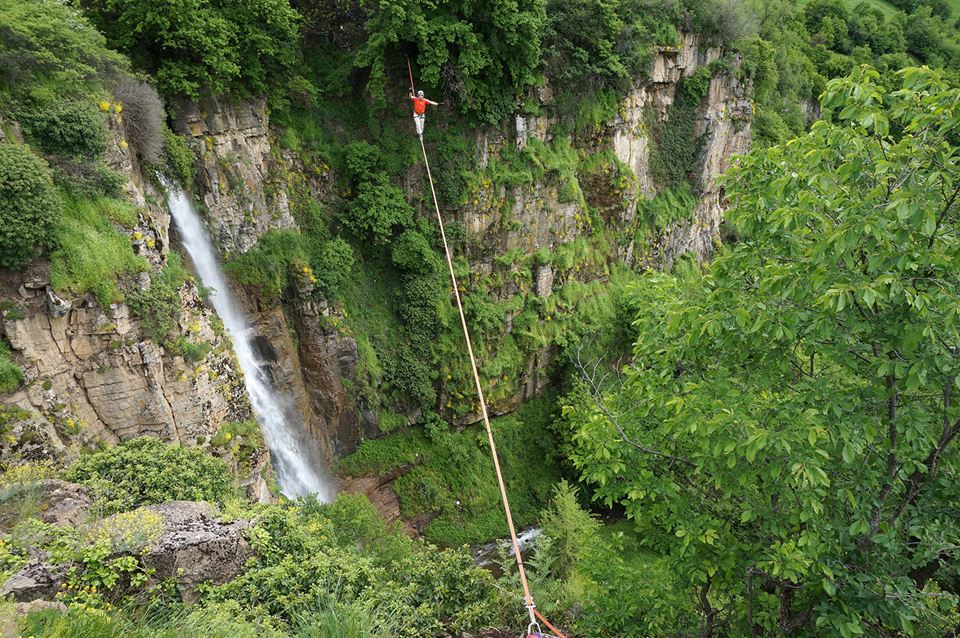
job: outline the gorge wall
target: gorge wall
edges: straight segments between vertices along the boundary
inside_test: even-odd
[[[718,65],[722,51],[704,46],[696,36],[684,35],[679,48],[662,50],[655,56],[649,77],[641,80],[618,106],[616,116],[599,126],[567,136],[575,151],[611,160],[570,174],[547,169],[525,184],[499,184],[488,170],[510,150],[553,147],[559,143],[557,117],[519,117],[511,128],[476,131],[473,188],[464,205],[448,206],[444,213],[466,229],[465,247],[472,269],[466,287],[484,291],[497,303],[508,304],[519,296],[541,298],[549,307],[569,283],[603,282],[615,262],[635,268],[668,267],[682,254],[708,260],[719,239],[724,197],[715,180],[734,156],[749,148],[751,107],[748,88],[728,66]],[[183,285],[176,336],[212,346],[200,361],[187,362],[146,337],[125,303],[102,308],[92,298],[60,299],[51,288],[43,263],[3,280],[3,330],[27,376],[20,389],[4,398],[0,458],[31,459],[74,455],[82,448],[149,434],[187,445],[208,445],[223,421],[251,418],[239,371],[223,331],[194,284]],[[224,255],[245,253],[269,230],[298,228],[292,200],[303,195],[322,202],[338,196],[331,168],[282,147],[264,102],[209,101],[179,105],[173,129],[184,136],[200,163],[193,192]],[[352,452],[363,438],[379,435],[386,402],[376,395],[378,379],[361,378],[363,349],[343,312],[313,297],[309,284],[285,292],[282,306],[270,305],[251,291],[239,291],[256,322],[258,348],[270,363],[274,383],[292,396],[327,461]],[[664,189],[651,170],[652,129],[669,124],[679,84],[705,67],[711,69],[708,89],[696,109],[694,132],[699,147],[694,174],[696,203],[687,215],[656,227],[637,212]],[[140,211],[140,222],[130,240],[152,266],[136,283],[145,288],[175,243],[162,195],[131,157],[119,131],[115,130],[109,163],[128,177],[125,189]],[[548,343],[525,347],[513,369],[490,381],[493,412],[506,413],[545,387],[555,348]],[[425,208],[422,167],[413,165],[405,181],[409,199]],[[264,458],[249,473],[250,492],[266,499]],[[498,338],[509,339],[523,309],[513,309],[487,350],[494,357]],[[443,413],[458,423],[476,419],[474,410]],[[546,88],[540,92],[541,112],[549,113],[553,95]],[[440,405],[454,405],[460,398],[440,387]],[[588,255],[571,261],[557,256],[574,251]],[[553,317],[543,311],[533,319],[545,326]],[[573,179],[579,185],[572,197],[568,191]],[[418,416],[396,408],[409,421]],[[229,458],[230,450],[214,450]]]

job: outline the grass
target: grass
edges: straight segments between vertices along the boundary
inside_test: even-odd
[[[78,638],[179,638],[183,636],[201,636],[208,638],[390,638],[393,634],[378,612],[356,605],[339,605],[332,601],[318,601],[315,609],[306,610],[295,619],[291,626],[282,626],[273,619],[259,618],[245,613],[234,603],[226,603],[171,610],[150,616],[135,612],[130,614],[120,612],[110,615],[99,611],[73,608],[68,615],[46,612],[28,615],[25,624],[29,629],[21,634],[37,637]]]
[[[120,610],[113,613],[85,606],[74,606],[66,615],[51,609],[28,614],[20,620],[20,635],[38,638],[178,638],[182,636],[203,636],[207,638],[280,638],[284,636],[324,636],[322,633],[281,632],[272,621],[246,618],[239,607],[233,603],[175,610],[165,610],[159,613],[145,613],[141,610]]]
[[[419,428],[413,428],[381,439],[364,441],[356,453],[342,460],[337,469],[338,473],[353,475],[384,475],[407,464],[415,466],[396,480],[395,488],[400,501],[402,514],[409,520],[424,515],[434,517],[424,531],[429,541],[448,546],[481,542],[505,536],[506,526],[483,426],[476,425],[459,432],[447,432],[430,438]],[[494,419],[492,423],[516,525],[522,527],[534,523],[540,510],[549,500],[553,485],[560,479],[560,470],[553,455],[554,440],[549,428],[555,406],[553,396],[531,400],[511,415]]]
[[[0,340],[0,393],[6,393],[11,392],[17,388],[24,378],[23,370],[12,360],[12,353],[5,341]]]
[[[115,224],[129,228],[137,222],[136,210],[125,203],[107,198],[89,199],[81,196],[63,192],[63,216],[56,231],[57,248],[52,255],[51,282],[55,289],[77,295],[91,292],[101,306],[105,307],[125,299],[118,282],[145,270],[149,267],[144,258],[134,254],[130,238],[118,231]]]
[[[395,291],[401,288],[402,283],[395,272],[380,261],[368,258],[358,258],[339,295],[343,308],[344,322],[357,343],[358,353],[358,365],[356,377],[360,384],[371,383],[378,386],[383,376],[386,358],[399,347],[403,340],[402,324],[395,310]],[[383,386],[362,395],[383,397]],[[355,254],[361,255],[361,250],[355,250]]]

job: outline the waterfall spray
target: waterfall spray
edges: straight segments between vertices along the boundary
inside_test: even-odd
[[[202,284],[212,291],[209,299],[231,337],[254,413],[264,434],[281,491],[290,498],[315,493],[323,502],[331,499],[331,491],[317,470],[312,466],[305,442],[301,418],[289,399],[279,394],[272,385],[264,368],[264,363],[257,356],[251,344],[253,330],[249,319],[233,300],[215,250],[208,237],[202,221],[183,190],[173,184],[166,184],[170,211]]]

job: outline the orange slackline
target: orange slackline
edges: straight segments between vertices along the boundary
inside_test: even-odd
[[[450,249],[446,237],[444,224],[439,207],[423,137],[419,136],[422,151],[447,263],[455,299],[470,361],[472,374],[478,395],[482,417],[486,431],[504,510],[523,590],[525,605],[529,613],[530,621],[527,634],[531,634],[534,627],[540,632],[537,617],[561,638],[566,638],[537,611],[528,583],[503,477],[486,405],[475,357],[461,300]],[[411,89],[415,89],[409,58],[406,59],[410,76]]]

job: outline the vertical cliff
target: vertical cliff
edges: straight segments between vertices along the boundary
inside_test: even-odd
[[[185,445],[207,445],[224,422],[245,420],[252,417],[242,378],[219,318],[203,303],[202,292],[190,278],[178,285],[174,325],[163,345],[150,335],[126,302],[105,304],[90,293],[76,296],[52,286],[48,262],[41,261],[20,272],[5,274],[0,284],[2,331],[26,377],[18,390],[2,398],[0,462],[28,460],[65,463],[82,449],[111,444],[137,436],[150,435]],[[117,116],[109,118],[111,136],[105,162],[125,179],[122,186],[126,199],[136,207],[136,223],[131,227],[117,223],[114,228],[129,240],[135,254],[143,258],[143,271],[125,283],[128,296],[148,288],[168,262],[171,246],[171,220],[154,175],[143,171],[131,153]],[[261,454],[244,480],[254,496],[268,498],[263,477],[268,459]],[[229,450],[211,450],[230,459]]]
[[[736,76],[736,62],[691,34],[684,34],[678,47],[659,50],[652,60],[651,70],[616,107],[612,117],[592,127],[576,130],[556,112],[549,87],[539,91],[541,116],[517,118],[510,128],[477,130],[465,201],[447,206],[446,215],[466,229],[465,249],[472,269],[467,281],[471,290],[482,291],[507,310],[503,329],[486,344],[487,357],[498,358],[501,342],[514,349],[514,323],[530,320],[529,300],[551,308],[576,285],[603,282],[616,262],[636,268],[669,268],[681,254],[708,260],[718,240],[724,199],[715,181],[734,155],[749,148],[751,107],[748,86]],[[264,103],[208,101],[198,105],[182,105],[175,123],[201,161],[196,193],[225,255],[247,252],[266,231],[297,228],[297,202],[306,198],[327,204],[338,199],[331,170],[325,163],[282,148],[279,139],[285,131],[271,126]],[[309,285],[287,289],[282,308],[248,291],[248,305],[256,316],[261,336],[272,351],[274,380],[294,396],[327,459],[351,452],[362,438],[379,435],[381,416],[393,406],[378,393],[379,378],[366,378],[354,333],[337,310],[313,298]],[[549,343],[525,345],[511,368],[489,382],[494,413],[507,412],[546,387],[556,349]],[[663,134],[685,136],[696,150],[685,178],[690,195],[689,209],[673,213],[664,221],[643,212],[670,188],[655,167]],[[542,168],[513,183],[499,178],[501,166],[518,152]],[[427,215],[422,166],[413,164],[405,180],[408,196]],[[681,114],[677,108],[678,90],[698,78],[705,90]],[[537,312],[532,320],[543,329],[562,331],[561,313]],[[457,391],[441,383],[440,405],[458,403]],[[454,421],[471,421],[475,412],[446,413]],[[670,129],[683,116],[686,128]],[[567,155],[581,157],[561,167]],[[443,369],[441,374],[454,378],[457,371]]]
[[[464,280],[465,290],[484,294],[502,317],[502,324],[480,339],[493,412],[503,414],[544,389],[568,318],[579,304],[591,299],[616,266],[669,268],[682,254],[708,260],[718,241],[724,201],[716,180],[735,155],[749,148],[751,107],[748,86],[737,77],[737,61],[686,33],[678,47],[657,51],[649,71],[602,121],[577,126],[558,110],[549,86],[540,90],[537,116],[518,116],[510,127],[473,130],[462,202],[445,202],[445,216],[465,229],[463,248],[472,268]],[[207,444],[223,422],[250,418],[250,409],[227,338],[194,283],[186,282],[179,290],[179,316],[169,342],[204,345],[185,354],[151,340],[125,302],[103,305],[90,295],[61,299],[53,289],[44,263],[3,280],[3,330],[26,374],[26,383],[3,403],[17,408],[4,417],[0,452],[7,457],[70,455],[79,448],[149,434],[190,445]],[[300,154],[278,143],[285,131],[272,126],[264,101],[209,100],[176,105],[174,127],[186,139],[198,163],[194,192],[211,232],[226,259],[250,251],[270,231],[298,229],[298,221],[313,202],[332,206],[340,196],[332,169],[315,155]],[[418,413],[381,393],[382,379],[367,359],[378,346],[376,335],[358,335],[356,324],[314,294],[308,277],[284,292],[282,305],[262,297],[255,288],[237,289],[255,319],[258,346],[270,366],[274,382],[294,399],[320,455],[329,462],[355,449],[361,439],[380,435],[382,418],[415,420]],[[135,227],[121,229],[149,266],[129,288],[146,288],[166,263],[171,246],[170,218],[152,175],[142,172],[114,121],[107,162],[127,178],[123,187],[139,213]],[[477,414],[462,398],[463,366],[440,361],[439,403],[447,419],[470,423]],[[409,200],[427,212],[422,167],[413,163],[405,180]],[[669,176],[671,140],[681,139],[689,157],[680,178]],[[681,204],[661,212],[678,191]],[[504,166],[523,166],[514,175]]]

